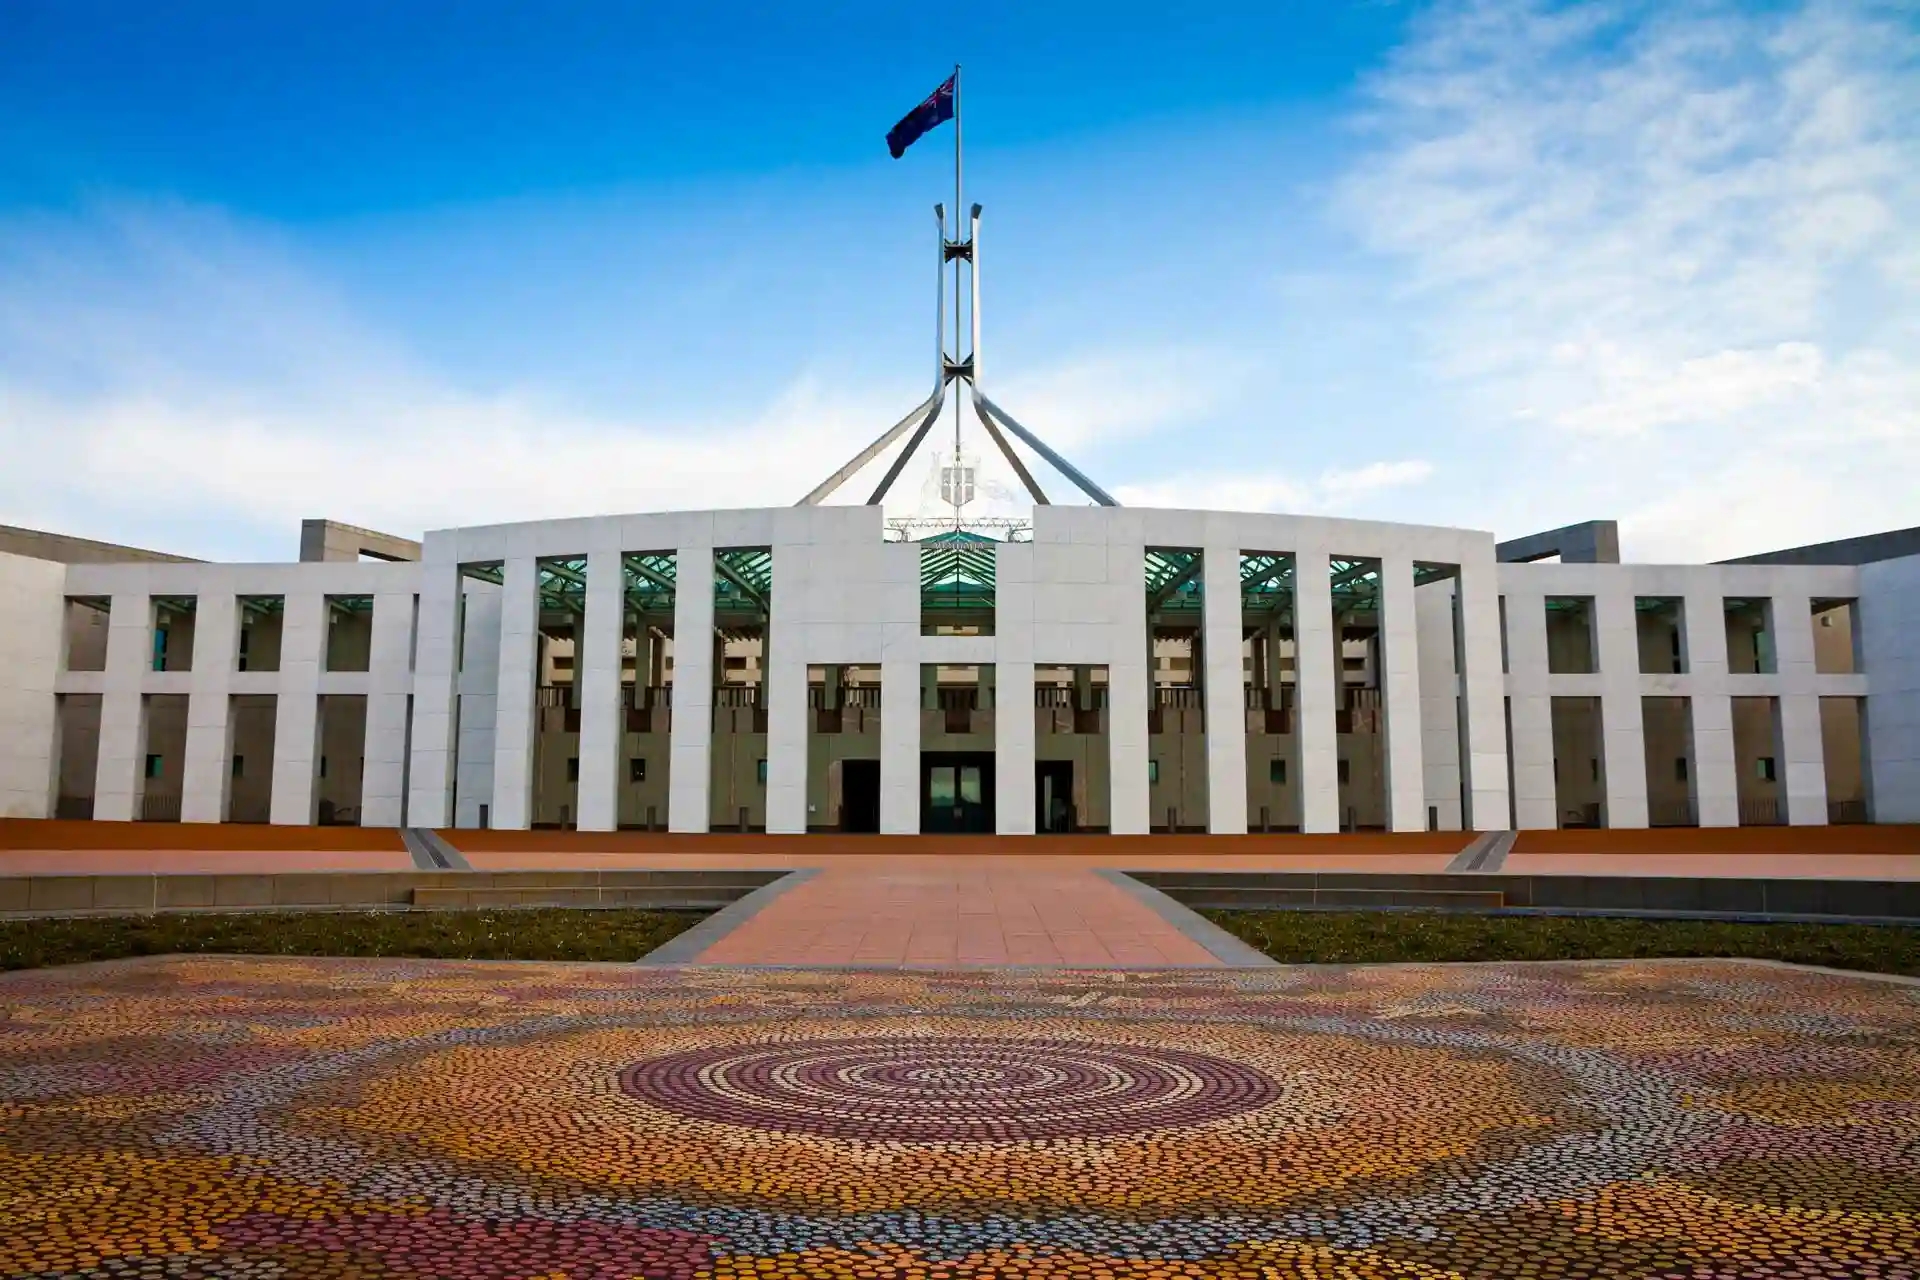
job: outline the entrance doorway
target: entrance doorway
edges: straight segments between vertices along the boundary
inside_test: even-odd
[[[1036,761],[1035,795],[1036,799],[1036,832],[1043,834],[1067,834],[1076,830],[1076,817],[1073,801],[1073,762],[1064,760]]]
[[[854,833],[878,833],[880,810],[880,761],[871,759],[846,759],[841,762],[841,798],[840,831]]]
[[[991,833],[995,830],[994,755],[991,751],[964,753],[923,753],[921,798],[922,830],[927,833]]]

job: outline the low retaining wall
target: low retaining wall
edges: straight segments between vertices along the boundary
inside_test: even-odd
[[[715,910],[786,874],[783,870],[687,870],[531,871],[505,872],[441,871],[240,874],[46,875],[0,878],[0,916],[37,917],[184,911],[410,909],[463,909],[544,906]]]
[[[1700,878],[1560,875],[1232,872],[1142,871],[1125,873],[1191,908],[1231,910],[1413,908],[1452,910],[1779,920],[1862,920],[1920,925],[1920,881]]]

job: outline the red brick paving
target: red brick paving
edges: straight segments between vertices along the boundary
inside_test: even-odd
[[[699,963],[823,965],[999,965],[1003,964],[1161,966],[1216,965],[1220,962],[1133,895],[1103,879],[1082,860],[990,857],[964,862],[934,857],[840,859],[785,893],[697,957]]]

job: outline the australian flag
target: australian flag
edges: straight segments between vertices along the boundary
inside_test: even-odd
[[[893,158],[899,159],[911,144],[940,124],[952,119],[955,113],[956,74],[951,76],[926,99],[899,121],[887,135],[888,148]]]

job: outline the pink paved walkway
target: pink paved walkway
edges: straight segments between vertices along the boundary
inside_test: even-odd
[[[997,964],[1165,966],[1218,965],[1221,961],[1127,891],[1100,877],[1082,860],[985,858],[960,864],[949,858],[844,858],[786,893],[696,957],[698,963],[823,965],[990,965]]]

